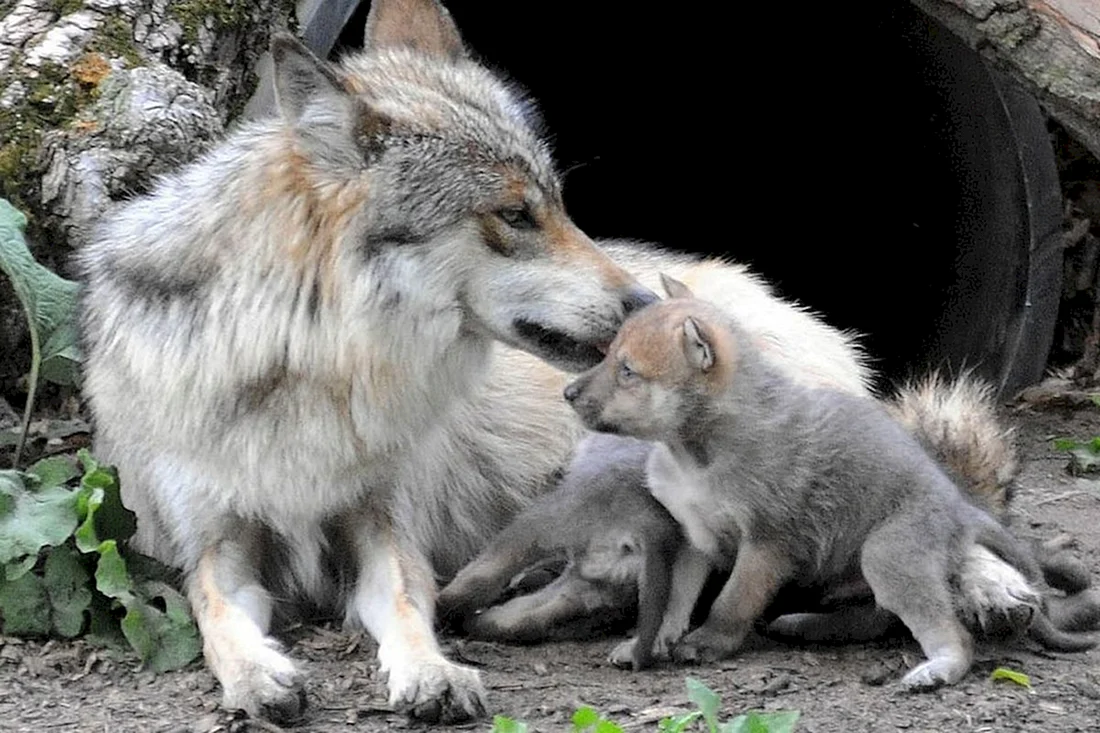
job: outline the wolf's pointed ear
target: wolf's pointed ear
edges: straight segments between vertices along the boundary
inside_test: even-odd
[[[660,273],[660,279],[663,287],[669,298],[694,298],[693,294],[686,284],[664,273]]]
[[[709,371],[713,367],[715,359],[714,349],[700,325],[695,319],[689,316],[685,320],[683,324],[683,345],[685,356],[689,364],[703,372]]]
[[[293,36],[288,33],[277,33],[272,37],[271,50],[275,71],[275,95],[277,108],[284,119],[291,122],[297,121],[310,100],[321,97],[337,98],[346,97],[347,93],[340,78],[330,66],[316,57],[312,52]]]
[[[450,14],[438,0],[372,0],[365,27],[365,43],[368,48],[380,48],[388,46],[405,46],[427,54],[455,61],[467,55],[457,27]]]

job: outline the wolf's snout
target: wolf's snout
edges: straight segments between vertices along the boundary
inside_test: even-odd
[[[659,300],[659,296],[648,288],[638,284],[633,284],[624,293],[622,302],[624,314],[628,316],[632,313]]]

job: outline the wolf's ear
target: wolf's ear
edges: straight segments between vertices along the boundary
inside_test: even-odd
[[[660,279],[663,287],[669,298],[693,298],[694,296],[691,290],[682,282],[671,277],[664,273],[660,273]]]
[[[365,27],[365,43],[368,48],[381,48],[387,46],[406,46],[427,54],[455,61],[467,55],[457,27],[450,14],[438,0],[372,0]]]
[[[710,370],[714,364],[715,358],[713,346],[707,338],[698,322],[693,317],[687,317],[683,324],[683,345],[685,356],[689,364],[703,372]]]
[[[284,119],[291,122],[297,121],[310,100],[322,97],[336,99],[348,96],[340,78],[330,66],[313,55],[311,51],[289,33],[277,33],[272,37],[271,50],[275,71],[275,95],[277,108]]]

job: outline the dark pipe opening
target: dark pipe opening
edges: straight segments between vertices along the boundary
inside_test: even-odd
[[[514,3],[495,0],[452,0],[446,3],[477,57],[524,86],[539,103],[566,180],[566,203],[575,221],[592,236],[638,238],[682,250],[724,255],[749,264],[787,296],[822,312],[831,324],[865,334],[864,343],[885,377],[898,380],[937,365],[974,365],[1009,392],[1041,376],[1056,316],[1061,263],[1055,240],[1061,216],[1057,177],[1042,118],[1034,101],[995,74],[960,41],[905,2],[878,9],[812,5],[782,15],[757,7],[729,7],[721,13],[619,2]],[[361,46],[366,3],[352,16],[333,53]]]

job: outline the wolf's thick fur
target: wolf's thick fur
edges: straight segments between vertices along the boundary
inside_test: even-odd
[[[865,392],[866,370],[851,340],[773,295],[738,266],[661,255],[624,244],[599,251],[563,213],[559,182],[525,100],[467,56],[449,15],[433,0],[374,0],[367,28],[368,49],[332,69],[285,38],[274,42],[279,116],[242,127],[216,149],[110,215],[82,255],[86,391],[97,423],[97,450],[120,469],[126,502],[139,514],[138,547],[184,569],[207,661],[223,686],[225,705],[282,718],[297,717],[304,700],[300,675],[269,635],[273,615],[298,601],[341,610],[376,637],[393,704],[421,718],[452,720],[482,713],[484,701],[477,674],[444,659],[432,629],[436,577],[449,578],[520,510],[551,485],[584,432],[560,397],[565,377],[540,359],[574,371],[594,364],[626,314],[654,297],[626,273],[670,270],[709,297],[724,297],[794,376]]]
[[[647,481],[652,492],[680,524],[692,546],[716,566],[733,568],[704,625],[684,637],[675,650],[682,658],[720,658],[735,651],[786,583],[811,586],[862,579],[870,586],[879,608],[902,619],[929,658],[902,679],[908,689],[927,689],[956,682],[970,669],[974,640],[957,614],[955,593],[972,547],[984,547],[1012,565],[1041,591],[1041,572],[1028,551],[996,519],[970,501],[910,434],[875,403],[835,389],[802,387],[770,364],[739,324],[714,305],[692,298],[688,289],[670,280],[671,300],[650,306],[626,321],[603,362],[573,382],[564,393],[589,428],[658,442],[647,462]],[[1055,631],[1040,607],[1031,625],[1041,641],[1071,649],[1089,649],[1096,641]]]

